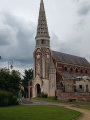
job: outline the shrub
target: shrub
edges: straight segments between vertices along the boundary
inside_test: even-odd
[[[38,94],[37,97],[41,97],[41,94]]]
[[[45,97],[43,91],[41,94],[42,99],[43,98]]]
[[[15,97],[13,93],[4,91],[0,91],[0,106],[4,106],[17,105],[19,104],[17,100],[17,99],[16,95]]]
[[[9,101],[8,100],[8,93],[4,91],[1,91],[0,94],[0,106],[7,106]]]
[[[48,94],[42,92],[42,93],[37,95],[37,97],[46,98],[48,98]]]
[[[47,98],[48,98],[48,94],[44,94],[44,97]]]
[[[17,97],[15,96],[14,96],[12,98],[12,105],[18,105],[20,103],[17,101]]]
[[[13,93],[9,92],[8,95],[8,105],[12,105]]]

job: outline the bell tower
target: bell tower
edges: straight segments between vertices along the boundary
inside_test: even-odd
[[[29,93],[32,88],[32,97],[38,97],[36,96],[42,92],[46,94],[48,94],[48,96],[53,96],[55,95],[56,85],[56,69],[54,65],[51,53],[50,46],[50,38],[48,30],[47,22],[45,13],[44,4],[43,0],[40,1],[40,6],[38,22],[36,36],[35,38],[36,42],[35,49],[33,54],[33,58],[34,72],[34,76],[32,80],[32,85],[30,85],[29,89]]]
[[[49,79],[49,66],[51,58],[50,43],[50,38],[48,30],[47,22],[45,13],[44,4],[43,0],[41,0],[40,5],[39,16],[38,20],[37,31],[35,39],[36,41],[36,45],[33,58],[34,60],[34,79],[37,75],[42,79]]]

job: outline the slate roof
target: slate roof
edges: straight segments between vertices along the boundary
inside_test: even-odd
[[[64,64],[69,64],[81,66],[86,67],[90,67],[90,64],[85,58],[72,55],[59,52],[55,51],[52,51],[52,56],[58,61],[56,62],[60,62]]]

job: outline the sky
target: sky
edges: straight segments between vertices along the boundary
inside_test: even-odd
[[[0,68],[4,67],[8,68],[8,62],[13,61],[13,69],[19,70],[23,75],[23,73],[24,69],[28,69],[32,67],[33,67],[33,54],[35,47],[35,38],[37,27],[39,11],[40,4],[40,0],[0,0],[0,55],[4,59],[0,60]],[[44,0],[44,3],[47,21],[49,30],[50,38],[50,42],[51,48],[52,50],[56,50],[64,53],[71,54],[76,56],[85,57],[90,63],[90,0]]]

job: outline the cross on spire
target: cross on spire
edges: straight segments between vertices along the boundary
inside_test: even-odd
[[[44,4],[43,0],[41,0],[39,14],[38,22],[37,31],[36,38],[41,37],[46,37],[50,38],[49,35],[47,23],[46,17],[45,13]]]

